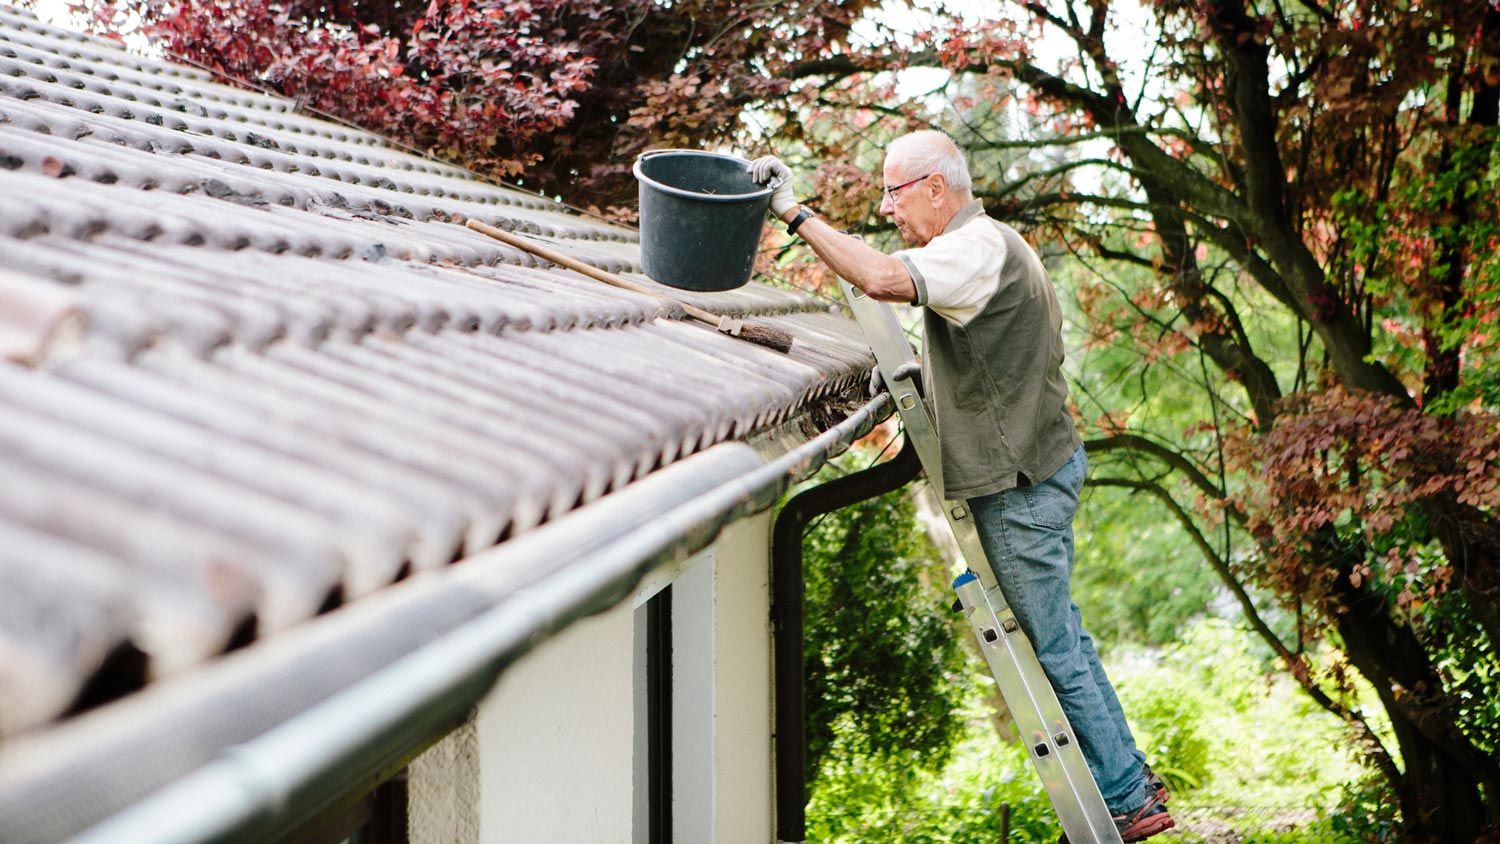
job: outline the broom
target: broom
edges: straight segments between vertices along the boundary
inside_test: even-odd
[[[794,344],[792,334],[773,327],[716,314],[674,299],[640,284],[603,270],[542,245],[535,241],[473,219],[467,219],[466,227],[558,265],[619,288],[663,299],[679,306],[691,317],[712,327],[723,333],[787,354]]]

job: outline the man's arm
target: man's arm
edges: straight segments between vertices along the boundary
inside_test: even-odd
[[[857,238],[836,230],[821,218],[816,216],[805,220],[797,229],[796,235],[802,237],[825,264],[833,271],[873,299],[911,304],[917,299],[917,289],[905,265],[896,257],[880,252]],[[796,206],[781,217],[785,221],[790,221],[802,207]]]
[[[834,229],[824,221],[815,216],[804,220],[795,233],[803,238],[829,268],[875,300],[914,303],[917,297],[917,287],[906,267],[899,259],[885,254],[867,245],[861,240]],[[754,181],[771,186],[770,212],[789,225],[802,209],[794,197],[791,170],[775,156],[764,156],[751,163],[751,174]]]

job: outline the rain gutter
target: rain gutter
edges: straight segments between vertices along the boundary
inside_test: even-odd
[[[137,844],[189,844],[274,839],[289,829],[370,789],[464,720],[507,665],[571,623],[623,600],[646,573],[707,547],[725,524],[770,508],[795,480],[809,475],[891,411],[889,395],[881,394],[826,432],[770,462],[744,443],[725,443],[673,464],[624,489],[445,571],[398,584],[291,633],[275,648],[249,649],[176,683],[165,682],[55,729],[33,742],[18,740],[0,749],[0,840],[10,844]]]

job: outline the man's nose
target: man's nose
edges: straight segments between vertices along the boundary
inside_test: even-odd
[[[890,195],[882,192],[882,197],[878,213],[887,216],[893,215],[896,209]]]

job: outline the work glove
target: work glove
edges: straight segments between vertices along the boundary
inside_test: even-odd
[[[920,363],[912,360],[898,367],[892,375],[896,381],[912,379],[919,395],[925,396],[921,367]],[[878,365],[871,368],[868,378],[867,393],[872,398],[883,392],[889,392],[889,387],[883,376]]]
[[[770,212],[779,219],[799,205],[794,194],[792,184],[792,173],[786,165],[774,156],[764,156],[750,163],[752,179],[759,184],[772,186],[773,190],[770,200]]]

